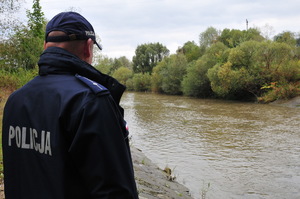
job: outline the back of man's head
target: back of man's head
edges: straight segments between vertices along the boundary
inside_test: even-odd
[[[45,40],[46,44],[48,42],[62,42],[66,41],[83,40],[87,40],[90,38],[92,39],[94,43],[98,46],[101,51],[102,47],[98,44],[96,40],[96,36],[93,28],[91,24],[81,15],[75,12],[62,12],[57,15],[51,19],[48,23],[46,27]],[[60,31],[65,33],[67,35],[57,36],[52,36],[48,34],[54,31]]]
[[[97,43],[95,33],[93,28],[91,24],[81,15],[75,12],[62,12],[57,15],[51,19],[48,23],[46,27],[45,39],[45,43],[44,48],[53,47],[53,46],[63,48],[87,62],[91,63],[92,53],[89,53],[87,48],[91,48],[92,52],[92,44],[96,44],[101,51],[102,47]]]

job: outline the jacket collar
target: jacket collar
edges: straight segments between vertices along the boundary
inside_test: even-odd
[[[102,73],[86,62],[80,59],[76,56],[61,48],[55,47],[48,47],[42,54],[38,63],[39,67],[39,75],[43,76],[49,74],[74,74],[72,75],[78,74],[82,76],[86,77],[106,87],[110,92],[116,103],[119,104],[122,95],[126,88],[125,86],[121,84],[115,79],[107,75]]]

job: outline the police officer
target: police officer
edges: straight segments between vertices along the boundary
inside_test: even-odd
[[[2,136],[3,147],[5,192],[6,199],[130,199],[138,199],[128,139],[128,132],[125,126],[122,108],[118,105],[125,87],[109,76],[102,74],[90,65],[92,61],[94,44],[101,48],[96,41],[94,30],[90,23],[80,14],[73,12],[64,12],[57,15],[47,23],[44,50],[38,63],[39,67],[39,75],[9,97],[4,110]]]

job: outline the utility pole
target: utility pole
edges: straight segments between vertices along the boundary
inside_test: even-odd
[[[246,18],[246,29],[248,32],[248,20]]]

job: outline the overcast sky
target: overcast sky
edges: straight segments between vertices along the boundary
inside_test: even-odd
[[[284,31],[300,32],[300,0],[197,0],[91,0],[87,1],[81,0],[39,0],[46,18],[50,20],[53,16],[62,11],[75,10],[88,19],[95,29],[96,34],[100,36],[103,47],[103,54],[113,58],[114,57],[127,56],[130,60],[135,53],[136,47],[141,44],[153,42],[160,42],[169,49],[171,53],[175,53],[178,47],[189,41],[194,41],[199,45],[199,34],[211,26],[221,30],[225,28],[246,30],[246,18],[249,23],[249,28],[256,27],[260,28],[264,35],[273,36]],[[27,0],[28,8],[32,7],[32,0]]]

